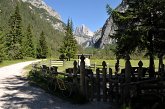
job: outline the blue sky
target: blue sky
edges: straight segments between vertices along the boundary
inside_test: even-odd
[[[68,18],[70,18],[72,19],[74,28],[83,24],[84,24],[90,29],[93,31],[97,31],[96,30],[102,27],[108,17],[107,13],[106,12],[106,4],[110,4],[111,7],[114,8],[121,3],[122,0],[43,0],[56,11],[59,13],[63,21],[66,23]]]

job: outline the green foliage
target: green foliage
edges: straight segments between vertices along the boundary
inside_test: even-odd
[[[58,90],[57,88],[57,90],[53,92],[53,91],[48,90],[48,84],[49,80],[50,80],[55,77],[49,74],[43,75],[41,70],[31,70],[28,75],[28,80],[29,78],[30,82],[29,81],[30,85],[40,86],[39,87],[45,90],[49,93],[56,96],[60,97],[60,98],[68,101],[75,104],[84,104],[89,102],[89,100],[83,95],[82,95],[78,89],[75,84],[71,84],[72,86],[72,92],[71,96],[68,97],[64,96],[61,95],[61,90]],[[63,75],[59,75],[54,78],[59,78],[65,80],[63,81],[67,81],[68,78],[64,78],[64,76]]]
[[[110,45],[106,45],[103,49],[99,49],[91,47],[90,47],[83,49],[81,50],[83,51],[79,51],[79,54],[92,54],[94,55],[90,58],[95,59],[103,59],[108,60],[106,59],[110,60],[108,59],[113,59],[113,60],[117,58],[114,52],[116,51],[116,44],[108,44]],[[142,53],[137,50],[135,50],[134,53],[133,53],[129,56],[131,56],[131,59],[136,59],[134,60],[141,59],[147,59],[149,58],[145,57],[144,56],[146,52],[145,51],[143,52]]]
[[[23,58],[22,49],[22,30],[21,23],[22,19],[20,14],[18,4],[15,8],[15,11],[13,15],[11,17],[10,15],[9,23],[9,27],[10,29],[8,34],[6,35],[5,40],[5,45],[6,53],[9,59],[21,59]]]
[[[36,52],[37,58],[46,58],[48,53],[48,49],[47,42],[46,41],[44,32],[42,30],[39,41],[37,45],[36,51],[37,53]]]
[[[0,64],[4,58],[4,49],[3,36],[2,29],[0,27]]]
[[[143,52],[143,50],[147,50],[147,54],[150,56],[149,75],[150,77],[154,77],[154,55],[157,54],[163,53],[164,55],[165,49],[165,40],[164,36],[165,30],[165,10],[164,5],[165,7],[165,1],[163,0],[127,0],[126,4],[129,5],[127,10],[124,13],[115,11],[112,13],[113,19],[117,26],[118,27],[117,32],[113,37],[117,40],[116,55],[120,56],[124,56],[124,55],[133,53],[137,49],[141,52]]]
[[[121,55],[123,55],[127,53],[130,54],[137,50],[137,49],[142,52],[147,49],[147,51],[150,55],[152,54],[159,53],[163,51],[164,53],[164,43],[165,39],[163,36],[164,31],[165,33],[164,27],[165,29],[164,22],[165,22],[164,15],[165,17],[164,10],[165,10],[164,7],[165,3],[164,0],[139,0],[141,1],[133,0],[129,0],[125,3],[129,5],[128,9],[123,13],[118,11],[114,10],[112,14],[113,18],[114,21],[117,26],[118,27],[117,32],[112,38],[115,38],[117,41],[116,54]]]
[[[23,42],[23,48],[24,56],[28,57],[32,57],[35,58],[35,49],[33,39],[32,30],[31,32],[31,27],[30,24],[27,28],[26,36],[24,37]]]
[[[7,34],[4,38],[4,40],[6,40],[10,39],[10,36],[8,36],[10,32],[9,31],[11,30],[9,26],[8,20],[11,16],[11,13],[14,13],[15,7],[17,5],[19,5],[19,12],[21,16],[21,23],[22,35],[26,37],[27,33],[27,29],[28,25],[31,25],[31,32],[34,37],[32,39],[34,43],[34,47],[38,46],[37,45],[37,40],[39,39],[41,31],[45,30],[44,31],[46,37],[47,36],[46,38],[49,43],[48,42],[48,47],[51,48],[52,56],[53,57],[54,57],[59,54],[58,53],[57,51],[62,43],[62,41],[64,37],[64,31],[62,30],[55,30],[50,21],[46,20],[47,19],[49,18],[50,19],[56,24],[57,23],[62,23],[64,28],[65,26],[65,24],[61,21],[49,15],[46,10],[39,8],[38,8],[34,6],[29,3],[16,0],[0,0],[0,22],[1,20],[0,27],[4,28],[3,29],[3,34]],[[12,59],[11,56],[6,56],[10,54],[7,52],[8,47],[6,47],[6,44],[9,44],[10,46],[10,43],[6,43],[5,45],[5,51],[8,53],[5,53],[5,59]],[[17,48],[21,46],[23,46],[19,44],[18,43]],[[12,52],[10,52],[11,55],[11,53],[15,54]],[[25,54],[21,54],[23,55]],[[23,57],[25,56],[21,56]],[[22,47],[21,48],[22,50]]]
[[[106,7],[107,12],[110,16],[112,14],[113,10],[110,6],[110,5],[107,4]]]
[[[77,52],[77,43],[73,35],[73,25],[72,20],[68,19],[67,27],[66,28],[66,32],[63,42],[63,44],[59,50],[59,52],[63,54],[70,55],[70,57],[74,57],[74,56]]]

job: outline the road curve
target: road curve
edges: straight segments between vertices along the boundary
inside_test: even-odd
[[[27,78],[23,78],[22,75],[23,68],[32,63],[37,61],[30,61],[26,62],[23,62],[0,68],[0,109],[93,109],[113,109],[110,103],[98,102],[91,102],[87,104],[83,105],[78,105],[72,104],[57,97],[51,95],[47,93],[43,90],[39,88],[34,87],[29,85],[27,80],[25,79]]]

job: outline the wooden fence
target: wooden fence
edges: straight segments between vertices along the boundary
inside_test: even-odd
[[[87,98],[92,101],[92,100],[103,101],[105,102],[110,101],[124,103],[128,103],[131,98],[131,97],[146,93],[149,93],[153,91],[165,95],[165,84],[163,84],[165,79],[165,72],[163,67],[159,72],[155,73],[155,77],[150,77],[148,68],[144,68],[143,65],[142,61],[139,61],[138,66],[139,67],[132,67],[130,61],[130,57],[128,56],[126,57],[125,68],[121,70],[121,73],[117,72],[119,71],[117,67],[119,67],[119,62],[117,59],[117,63],[115,66],[116,71],[113,74],[111,67],[110,69],[104,60],[102,63],[102,68],[97,68],[96,66],[96,73],[95,73],[90,69],[86,69],[85,66],[85,62],[84,60],[85,58],[82,54],[81,59],[80,66],[78,69],[77,64],[78,64],[75,60],[73,64],[75,66],[66,70],[67,73],[72,73],[73,77],[73,82],[77,84],[78,87],[79,85],[79,91]]]
[[[149,74],[148,69],[143,67],[143,65],[142,61],[139,61],[138,66],[139,67],[132,67],[130,61],[130,57],[128,56],[126,57],[125,68],[126,69],[123,69],[121,73],[118,73],[118,70],[116,70],[114,74],[112,73],[112,69],[108,67],[105,61],[102,62],[102,68],[96,68],[96,73],[94,74],[91,69],[85,69],[85,64],[83,54],[81,58],[80,69],[80,77],[76,76],[81,79],[80,80],[79,84],[81,93],[85,96],[90,100],[105,101],[109,101],[122,102],[127,103],[132,96],[136,96],[137,94],[141,94],[147,91],[151,91],[155,90],[158,92],[162,91],[165,95],[165,86],[164,84],[161,88],[160,81],[161,81],[163,77],[159,77],[161,76],[157,75],[161,73],[155,73],[155,77],[154,78],[150,78]],[[73,72],[76,74],[76,72],[77,66],[75,61],[74,64]],[[114,68],[116,69],[118,69],[119,68]]]
[[[50,60],[50,66],[54,66],[59,67],[60,66],[64,66],[64,61],[56,60]]]

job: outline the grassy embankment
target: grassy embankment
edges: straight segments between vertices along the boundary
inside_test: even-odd
[[[26,59],[14,60],[4,60],[0,63],[0,67],[2,67],[14,64],[27,61],[36,60],[33,58],[24,58]]]

